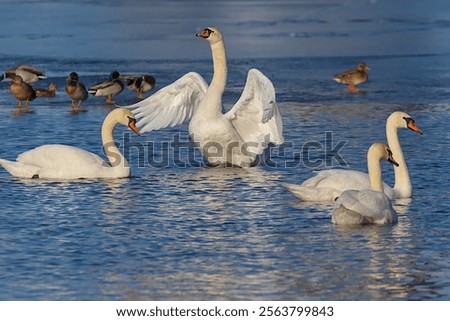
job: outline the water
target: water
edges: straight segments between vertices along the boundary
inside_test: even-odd
[[[273,81],[284,122],[285,145],[283,149],[274,149],[269,165],[249,169],[227,168],[209,168],[201,164],[200,154],[186,149],[170,151],[163,147],[178,137],[183,143],[187,138],[187,125],[136,136],[121,126],[114,134],[131,163],[132,178],[105,180],[52,181],[16,179],[0,168],[0,300],[235,300],[450,300],[450,204],[448,175],[450,142],[447,125],[449,112],[450,56],[435,49],[433,53],[405,53],[401,55],[365,55],[354,57],[230,58],[228,88],[223,100],[227,109],[240,96],[248,68],[258,67]],[[22,152],[42,144],[59,143],[74,145],[102,155],[99,127],[110,109],[101,98],[90,97],[84,104],[88,112],[74,115],[70,113],[69,101],[64,92],[65,77],[75,69],[86,86],[99,82],[114,68],[124,73],[146,71],[156,76],[158,89],[191,70],[199,71],[208,81],[212,78],[210,59],[153,60],[125,57],[119,59],[50,57],[4,53],[0,62],[0,70],[24,62],[46,69],[49,79],[36,85],[42,87],[52,80],[60,88],[55,98],[40,98],[30,103],[35,113],[18,115],[6,81],[0,83],[0,114],[1,158],[12,159]],[[340,153],[351,168],[366,171],[365,153],[373,141],[385,141],[385,119],[394,110],[403,110],[411,115],[424,132],[424,137],[403,129],[399,134],[414,186],[413,199],[395,203],[400,222],[393,226],[336,227],[330,223],[332,204],[319,205],[300,202],[282,186],[282,182],[300,183],[332,161],[325,151],[327,132],[333,136],[332,146],[347,141]],[[331,80],[333,74],[355,65],[361,59],[372,67],[369,82],[361,86],[365,93],[353,95]],[[120,105],[135,102],[135,96],[125,90],[116,100]],[[306,142],[319,142],[325,148],[306,151],[302,149]],[[383,164],[384,179],[393,184],[392,167]],[[319,168],[304,165],[309,161],[322,162]]]

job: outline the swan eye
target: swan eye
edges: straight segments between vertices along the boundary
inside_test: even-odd
[[[413,125],[415,123],[413,119],[408,117],[403,117],[403,118],[406,122],[408,124],[411,122]]]

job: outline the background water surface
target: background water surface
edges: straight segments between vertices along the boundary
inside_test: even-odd
[[[270,164],[249,169],[209,168],[201,164],[200,154],[186,149],[168,150],[166,145],[178,138],[188,145],[186,125],[137,136],[118,126],[115,136],[131,162],[131,179],[58,181],[16,179],[0,168],[0,300],[441,300],[450,300],[449,139],[450,55],[446,44],[436,41],[447,35],[450,21],[445,1],[437,1],[426,10],[418,4],[402,12],[403,1],[331,1],[314,5],[296,1],[284,1],[285,7],[266,1],[223,1],[211,13],[196,1],[183,1],[182,7],[155,2],[152,12],[161,19],[148,20],[150,7],[138,1],[123,2],[89,1],[78,3],[29,1],[24,3],[1,2],[0,14],[5,28],[0,28],[0,70],[25,62],[45,70],[49,79],[34,85],[43,87],[53,80],[59,89],[55,98],[39,98],[31,103],[34,113],[18,114],[6,80],[0,83],[0,116],[1,158],[14,159],[21,152],[49,142],[74,145],[102,155],[99,128],[110,109],[100,98],[91,97],[83,104],[89,112],[72,115],[64,88],[67,73],[76,70],[87,87],[105,78],[110,71],[151,73],[157,78],[157,90],[191,70],[201,73],[209,81],[212,75],[209,47],[192,35],[215,19],[224,31],[229,55],[229,79],[224,101],[226,110],[240,97],[249,67],[259,68],[273,81],[284,123],[285,144],[279,149],[273,149]],[[300,183],[331,160],[324,147],[304,153],[303,144],[314,141],[326,146],[326,132],[332,133],[333,143],[346,142],[340,153],[350,168],[366,171],[365,153],[373,141],[385,141],[385,120],[396,109],[409,113],[426,134],[422,136],[403,129],[399,134],[414,186],[414,198],[395,203],[400,222],[393,226],[336,227],[330,223],[332,204],[301,203],[282,186],[282,182]],[[332,81],[332,75],[354,66],[361,59],[371,66],[370,80],[360,87],[366,92],[354,96]],[[20,17],[31,18],[31,11],[54,18],[31,20],[29,27],[7,29],[23,7],[30,11]],[[134,102],[135,97],[125,90],[116,100],[119,105]],[[384,180],[393,183],[392,168],[383,164]],[[308,160],[323,161],[318,169],[304,164]],[[364,38],[367,43],[351,47],[345,46]],[[248,53],[241,43],[257,49]],[[349,5],[357,9],[348,13]]]

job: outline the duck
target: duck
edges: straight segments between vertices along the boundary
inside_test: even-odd
[[[102,125],[101,130],[102,145],[109,162],[104,161],[100,156],[85,150],[72,146],[57,144],[53,144],[43,145],[18,155],[16,161],[12,161],[4,159],[0,159],[0,165],[6,169],[12,176],[20,178],[37,179],[71,179],[124,178],[130,176],[130,167],[127,160],[120,151],[115,144],[113,134],[117,123],[128,127],[139,136],[139,130],[136,126],[136,120],[132,112],[126,109],[117,108],[112,110],[105,118]]]
[[[46,79],[44,72],[28,65],[21,65],[12,68],[6,71],[1,75],[0,76],[0,81],[6,78],[10,78],[12,79],[16,75],[21,77],[24,82],[30,84],[42,79]]]
[[[225,46],[222,34],[217,27],[208,27],[195,36],[207,41],[211,49],[213,64],[213,77],[209,86],[201,75],[193,71],[189,72],[168,86],[164,87],[145,99],[137,103],[123,107],[133,110],[138,120],[138,125],[143,133],[181,124],[189,120],[189,134],[193,142],[200,150],[208,166],[215,166],[226,167],[230,166],[243,167],[255,166],[261,163],[264,152],[270,143],[277,144],[282,144],[284,140],[282,132],[283,126],[281,115],[275,100],[275,90],[271,81],[259,69],[249,69],[246,84],[241,96],[235,105],[226,113],[222,112],[222,96],[226,86],[228,72]]]
[[[368,74],[365,70],[371,70],[371,68],[364,63],[360,62],[355,69],[348,70],[334,76],[334,80],[339,83],[346,84],[349,92],[356,93],[360,91],[356,86],[367,81],[368,79]]]
[[[116,96],[121,93],[124,88],[124,84],[120,79],[120,73],[116,71],[112,71],[108,80],[95,84],[88,89],[88,93],[89,93],[95,96],[107,96],[106,104],[113,104],[111,97]]]
[[[29,102],[34,100],[36,97],[36,93],[34,89],[28,83],[24,82],[21,76],[16,75],[12,79],[11,83],[10,84],[10,90],[12,94],[18,101],[17,107],[20,109],[22,108],[22,101],[26,101],[25,106],[28,110],[29,104]]]
[[[50,83],[47,89],[43,88],[34,88],[37,97],[55,97],[57,89],[57,87],[55,83]]]
[[[335,169],[321,170],[314,176],[300,184],[282,183],[288,190],[303,201],[310,202],[331,202],[345,190],[351,189],[356,190],[361,190],[369,188],[370,184],[370,180],[368,174],[357,170]],[[384,191],[390,199],[411,198],[413,190],[409,172],[399,140],[398,135],[398,129],[408,129],[423,136],[423,131],[417,126],[413,118],[407,113],[400,111],[395,111],[387,118],[386,125],[386,132],[387,142],[394,154],[399,166],[394,168],[395,183],[393,187],[384,183]]]
[[[393,157],[392,152],[386,144],[382,143],[373,143],[369,149],[367,155],[369,178],[370,176],[370,189],[360,190],[346,190],[337,199],[332,212],[332,223],[338,225],[356,225],[373,224],[384,225],[393,224],[398,221],[398,216],[392,205],[391,199],[384,194],[380,161],[386,160],[398,168],[399,165]]]
[[[155,87],[156,81],[154,77],[150,75],[144,75],[142,76],[125,76],[124,78],[127,82],[127,88],[131,91],[135,92],[138,98],[142,99],[146,98],[142,95],[150,91]]]
[[[86,100],[88,97],[88,92],[83,84],[78,81],[79,80],[78,75],[76,72],[71,72],[67,78],[66,80],[67,82],[65,89],[65,90],[67,94],[71,99],[72,100],[71,104],[72,110],[73,112],[77,108],[78,111],[82,110],[81,107],[81,102]],[[79,101],[77,105],[75,105],[75,101]]]

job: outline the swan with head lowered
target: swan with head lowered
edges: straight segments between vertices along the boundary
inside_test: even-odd
[[[316,202],[320,202],[333,201],[345,190],[351,189],[356,190],[368,189],[370,185],[369,175],[363,172],[354,170],[334,169],[320,171],[317,175],[305,181],[301,185],[285,183],[284,186],[303,201]],[[399,166],[394,168],[395,183],[393,188],[384,183],[384,192],[390,199],[409,198],[412,196],[412,186],[408,170],[399,141],[397,132],[399,128],[407,128],[420,134],[423,134],[420,128],[415,125],[415,121],[407,114],[400,111],[396,111],[389,116],[386,122],[386,134],[388,143],[395,157],[398,162]]]
[[[93,178],[121,178],[130,176],[130,168],[128,162],[114,143],[113,134],[114,129],[117,124],[125,125],[139,135],[139,131],[136,125],[136,120],[133,114],[129,110],[123,109],[115,109],[108,114],[103,123],[101,131],[102,142],[109,164],[97,155],[76,147],[58,144],[44,145],[23,153],[19,154],[16,161],[12,161],[0,159],[0,165],[4,167],[10,174],[16,177],[23,178],[64,179]]]
[[[398,219],[397,213],[394,210],[390,199],[384,194],[380,162],[382,160],[386,160],[391,163],[396,167],[400,166],[394,159],[391,151],[388,146],[382,143],[374,143],[369,149],[367,156],[368,168],[370,183],[370,189],[360,190],[346,190],[339,196],[335,204],[332,215],[332,223],[340,225],[379,224],[389,224],[396,223]]]
[[[138,119],[138,125],[142,132],[146,132],[180,124],[190,119],[189,133],[192,140],[200,149],[205,159],[213,166],[230,165],[246,167],[255,165],[258,160],[258,155],[262,154],[270,143],[279,144],[283,143],[282,128],[282,119],[275,100],[275,90],[270,80],[257,69],[251,69],[248,73],[246,85],[240,98],[233,108],[226,113],[222,114],[222,96],[226,86],[227,78],[227,64],[223,36],[217,28],[210,27],[195,35],[207,40],[211,47],[213,63],[213,77],[209,87],[202,76],[194,72],[189,72],[173,83],[161,89],[141,102],[124,107],[132,109]]]

